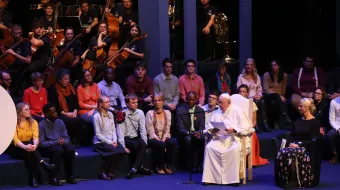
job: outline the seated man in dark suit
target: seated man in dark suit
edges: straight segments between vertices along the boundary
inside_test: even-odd
[[[186,104],[178,108],[176,114],[177,125],[178,141],[187,150],[190,167],[195,172],[202,172],[202,164],[204,153],[204,142],[203,131],[205,128],[205,113],[203,109],[196,105],[198,99],[196,91],[189,91],[186,96]],[[198,156],[194,156],[198,154]]]

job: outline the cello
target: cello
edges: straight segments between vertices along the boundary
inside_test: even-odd
[[[65,40],[64,31],[63,29],[57,29],[57,22],[59,11],[59,7],[61,3],[59,2],[57,2],[54,14],[54,18],[53,29],[53,35],[52,33],[50,37],[52,44],[52,51],[54,56],[56,57],[58,54],[58,48],[56,47],[59,47],[63,45]]]
[[[0,48],[2,55],[1,57],[4,56],[6,50],[12,47],[14,43],[14,39],[12,35],[9,30],[5,29],[1,30],[3,37],[4,38],[0,39]],[[1,68],[2,66],[2,61],[1,63]]]
[[[65,48],[60,51],[54,60],[54,61],[52,64],[48,65],[43,74],[43,78],[44,82],[43,84],[45,88],[48,88],[54,84],[55,84],[56,80],[56,71],[57,71],[61,68],[65,67],[70,67],[74,59],[74,55],[69,51],[69,49],[76,41],[76,40],[80,38],[84,35],[85,31],[86,30],[84,30],[75,37]]]
[[[0,69],[7,69],[13,64],[16,59],[16,57],[10,54],[5,52],[6,53],[3,53],[0,57]],[[21,38],[20,40],[11,47],[8,49],[12,49],[12,50],[19,46],[22,43],[28,41],[28,39],[26,38]]]
[[[117,53],[110,57],[104,62],[105,64],[113,69],[114,69],[119,65],[120,65],[130,56],[130,52],[127,51],[123,49],[128,46],[135,42],[146,38],[147,36],[147,34],[145,33],[141,36],[140,36],[133,38],[134,39],[129,42],[126,42],[122,47]]]

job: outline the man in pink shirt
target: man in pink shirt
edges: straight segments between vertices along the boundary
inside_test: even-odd
[[[200,106],[200,107],[204,105],[205,95],[204,83],[202,78],[198,75],[195,72],[196,62],[191,59],[187,59],[185,63],[186,73],[182,75],[179,79],[179,88],[180,98],[182,102],[186,102],[186,94],[191,91],[192,91],[196,92],[199,98],[199,102],[198,106]]]

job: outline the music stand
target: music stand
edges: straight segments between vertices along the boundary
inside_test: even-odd
[[[193,180],[192,179],[192,172],[193,166],[192,153],[193,155],[192,148],[192,138],[190,135],[189,146],[189,169],[190,167],[189,174],[189,180],[187,181],[181,182],[184,184],[198,184],[200,183]]]
[[[82,24],[79,16],[61,16],[63,17],[58,17],[58,21],[60,28],[65,29],[67,27],[72,27],[74,30],[75,34],[77,34],[81,32],[83,28],[83,26]]]

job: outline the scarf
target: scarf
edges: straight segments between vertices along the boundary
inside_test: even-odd
[[[225,93],[228,92],[229,88],[231,85],[230,78],[228,74],[226,72],[223,77],[223,81],[222,81],[220,76],[218,72],[216,72],[216,76],[218,85],[218,89],[221,93]]]
[[[167,123],[167,119],[165,111],[163,110],[162,114],[163,113],[164,115],[164,124],[162,137],[158,137],[161,138],[162,139],[166,131]],[[154,109],[153,113],[154,111],[154,118],[153,125],[155,130],[155,134],[158,136],[159,134],[158,135],[158,130],[156,126],[157,124],[157,119],[156,112]]]
[[[74,87],[70,84],[66,87],[64,88],[58,83],[56,83],[55,86],[57,92],[59,104],[62,110],[62,111],[67,112],[69,111],[67,103],[65,97],[67,97],[71,95],[71,94],[76,95]]]

